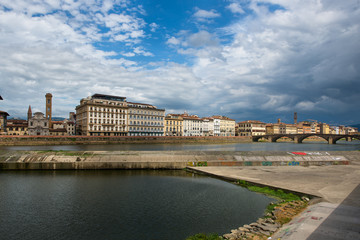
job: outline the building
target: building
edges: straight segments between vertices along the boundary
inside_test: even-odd
[[[236,123],[235,120],[229,118],[225,116],[212,116],[213,119],[217,119],[220,120],[220,134],[217,136],[235,136],[235,127]],[[215,130],[215,126],[214,124],[214,128]]]
[[[221,122],[220,118],[212,117],[214,124],[214,129],[213,133],[214,135],[212,136],[220,136],[220,128]]]
[[[97,136],[126,136],[128,133],[127,122],[128,106],[125,97],[114,96],[108,95],[99,94],[95,94],[90,97],[85,98],[80,100],[80,104],[76,108],[76,135]]]
[[[6,134],[7,132],[7,117],[10,116],[7,112],[1,111],[0,112],[0,135],[2,134]]]
[[[75,130],[75,122],[69,119],[63,121],[65,122],[63,123],[68,135],[70,136],[75,135],[76,131]]]
[[[244,121],[237,123],[237,135],[240,136],[250,136],[265,135],[266,133],[266,123],[260,122],[262,121],[250,120],[246,120],[248,121]]]
[[[202,119],[201,119],[196,115],[189,115],[188,113],[184,113],[183,115],[182,113],[183,123],[183,136],[202,136]]]
[[[324,123],[320,123],[319,126],[320,130],[320,134],[330,134],[330,126],[328,124]]]
[[[49,119],[46,118],[43,113],[39,112],[36,112],[30,119],[28,122],[28,134],[33,136],[34,135],[49,135]]]
[[[128,102],[127,104],[128,108],[128,136],[164,136],[164,129],[165,109],[159,109],[155,106],[148,104]]]
[[[45,117],[48,119],[49,123],[49,128],[52,128],[52,97],[53,97],[51,93],[48,93],[45,95],[46,99],[46,113]]]
[[[24,120],[12,119],[14,120],[8,120],[7,123],[7,134],[10,135],[28,135],[28,121]]]
[[[182,136],[183,134],[183,119],[181,115],[182,114],[167,114],[165,118],[165,125],[164,123],[165,130],[165,136]]]

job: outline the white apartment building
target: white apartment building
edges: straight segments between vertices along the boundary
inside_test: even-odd
[[[203,129],[202,128],[202,119],[195,115],[189,115],[185,113],[185,114],[182,115],[183,121],[183,136],[202,136]]]

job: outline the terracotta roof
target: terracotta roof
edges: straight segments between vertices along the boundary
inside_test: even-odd
[[[10,116],[7,112],[1,111],[0,110],[0,114],[5,114],[6,116]]]
[[[256,120],[245,120],[247,121],[238,122],[238,124],[243,123],[257,123],[264,124],[266,123]]]

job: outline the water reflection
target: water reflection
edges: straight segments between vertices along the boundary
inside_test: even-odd
[[[71,145],[49,146],[0,146],[0,150],[10,151],[15,150],[56,150],[79,151],[353,151],[360,150],[360,141],[354,141],[350,142],[342,141],[338,141],[337,144],[331,145],[324,142],[305,142],[300,144],[296,144],[291,142],[271,143],[264,142],[262,143],[241,143],[219,144],[122,144],[92,145]]]

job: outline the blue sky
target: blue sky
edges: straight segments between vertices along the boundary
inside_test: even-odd
[[[360,124],[360,3],[356,0],[339,1],[333,0],[177,0],[133,0],[1,0],[0,8],[0,93],[4,100],[0,102],[0,110],[6,111],[13,117],[25,117],[28,105],[32,105],[33,111],[44,111],[45,105],[44,97],[47,92],[53,93],[53,116],[66,117],[79,103],[80,99],[96,93],[126,96],[128,101],[149,103],[166,109],[168,113],[181,113],[185,111],[201,116],[224,115],[239,121],[251,119],[272,122],[279,118],[286,122],[292,122],[293,112],[298,112],[299,120],[314,119],[332,124]]]

